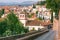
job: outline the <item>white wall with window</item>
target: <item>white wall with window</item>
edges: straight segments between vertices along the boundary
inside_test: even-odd
[[[19,14],[19,19],[24,26],[25,26],[27,20],[26,19],[25,14]]]

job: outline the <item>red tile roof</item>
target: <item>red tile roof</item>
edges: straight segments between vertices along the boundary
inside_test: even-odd
[[[45,22],[38,20],[31,20],[26,22],[26,26],[41,26],[39,25],[45,26],[51,24],[50,20],[49,22]]]

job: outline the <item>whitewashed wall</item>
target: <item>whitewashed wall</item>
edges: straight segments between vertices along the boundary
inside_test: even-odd
[[[38,30],[39,27],[41,29],[45,27],[42,26],[26,26],[30,28],[28,29],[31,30],[34,28],[36,30]]]

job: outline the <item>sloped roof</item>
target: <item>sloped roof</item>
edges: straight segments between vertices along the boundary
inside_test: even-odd
[[[28,26],[39,26],[41,22],[42,21],[34,20],[29,20],[31,21],[27,21],[26,24]]]
[[[26,26],[38,26],[43,25],[41,26],[46,26],[52,23],[49,21],[50,22],[45,22],[38,20],[31,20],[26,22]]]

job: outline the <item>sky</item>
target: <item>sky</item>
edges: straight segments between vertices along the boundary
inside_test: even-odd
[[[0,2],[4,3],[11,2],[19,2],[30,1],[39,1],[37,0],[0,0]]]

